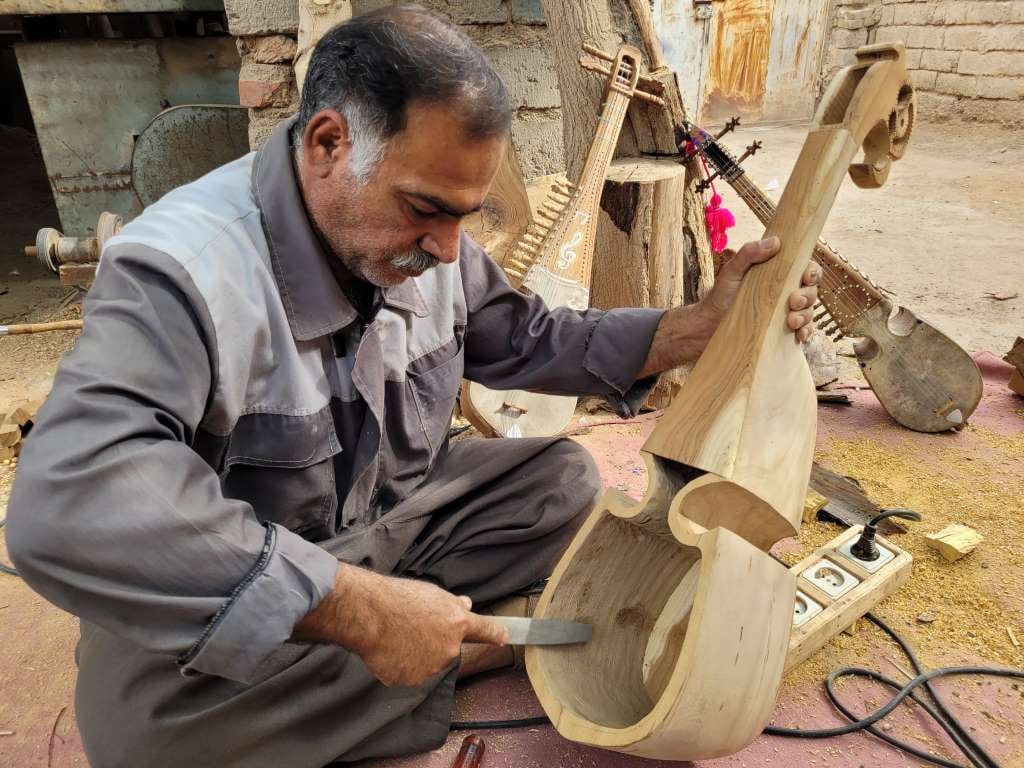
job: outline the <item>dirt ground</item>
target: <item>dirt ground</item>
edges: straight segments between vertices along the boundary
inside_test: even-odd
[[[919,126],[907,156],[895,166],[886,188],[865,192],[845,183],[825,230],[827,239],[903,303],[959,341],[970,352],[989,350],[1002,355],[1024,331],[1024,296],[1004,302],[985,298],[986,291],[1024,292],[1024,265],[1019,244],[1024,241],[1024,150],[1014,132],[978,125]],[[74,720],[73,701],[75,621],[31,592],[19,579],[0,574],[0,676],[5,694],[0,699],[0,764],[16,766],[85,766]],[[22,247],[32,242],[37,229],[57,222],[27,134],[0,128],[0,164],[5,179],[0,199],[0,323],[47,320],[76,316],[79,311],[75,292],[58,284],[22,254]],[[46,390],[59,359],[74,343],[75,333],[0,339],[0,402]],[[766,146],[745,165],[753,179],[777,199],[806,133],[801,126],[741,129],[726,142],[738,150],[756,138]],[[759,236],[761,229],[730,190],[719,186],[726,203],[741,221],[731,236],[734,245]],[[840,446],[851,465],[870,471],[864,446],[851,441]],[[0,465],[0,518],[4,513],[15,467]],[[913,465],[896,447],[888,451],[893,471],[913,474]],[[989,551],[993,571],[1020,555],[1015,551],[1000,561],[1002,547]],[[804,547],[829,538],[810,525]],[[1016,441],[1015,464],[1007,475],[1020,478],[1023,459]],[[844,378],[858,377],[857,368],[844,358]],[[7,559],[0,532],[0,557]]]

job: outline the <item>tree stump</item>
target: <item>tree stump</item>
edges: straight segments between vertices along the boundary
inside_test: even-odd
[[[630,306],[667,308],[699,301],[713,285],[713,264],[705,225],[703,200],[685,180],[698,177],[697,163],[691,162],[684,167],[658,156],[678,154],[686,132],[686,116],[675,73],[665,65],[646,0],[582,0],[570,3],[542,0],[561,94],[567,176],[576,179],[597,125],[602,89],[601,79],[579,67],[582,43],[590,43],[613,55],[623,39],[646,50],[651,65],[646,77],[657,82],[656,93],[667,102],[664,108],[634,99],[615,154],[621,162],[613,166],[603,197],[591,289],[591,305],[603,308]],[[661,383],[646,404],[650,407],[665,407],[690,368],[684,367],[663,375]]]
[[[681,257],[686,212],[681,204],[686,182],[686,169],[674,161],[658,158],[621,158],[612,163],[602,195],[597,237],[602,246],[602,257],[594,262],[591,301],[592,306],[604,309],[619,307],[667,308],[683,305],[686,300],[686,269]],[[647,402],[649,408],[665,408],[685,377],[685,368],[664,373]]]

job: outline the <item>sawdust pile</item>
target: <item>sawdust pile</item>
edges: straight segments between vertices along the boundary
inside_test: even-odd
[[[872,500],[884,508],[910,508],[923,514],[923,522],[908,524],[908,533],[894,537],[894,541],[914,557],[911,577],[903,587],[874,610],[910,643],[925,666],[944,666],[972,659],[988,664],[1024,667],[1024,647],[1014,646],[1008,627],[1024,645],[1024,458],[1024,432],[1009,438],[979,427],[969,426],[961,435],[884,445],[866,438],[836,440],[815,458],[835,471],[859,479]],[[841,635],[786,676],[785,687],[823,679],[837,666],[864,665],[876,656],[879,642],[893,649],[876,661],[882,673],[900,679],[895,664],[910,672],[902,653],[875,627],[862,620],[853,635]],[[964,523],[978,530],[986,539],[974,553],[956,562],[947,562],[925,545],[923,534],[936,531],[952,523]],[[800,551],[784,556],[788,563],[795,563],[836,536],[841,528],[824,522],[805,525],[799,537]],[[934,614],[934,622],[924,624],[916,618],[924,613]]]

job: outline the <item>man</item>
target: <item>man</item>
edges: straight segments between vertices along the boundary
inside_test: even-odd
[[[253,153],[167,195],[110,241],[88,300],[83,338],[63,362],[22,458],[10,504],[8,542],[13,559],[34,589],[82,619],[76,709],[85,748],[94,766],[315,766],[430,749],[446,738],[455,676],[512,663],[504,629],[469,609],[510,595],[547,575],[592,504],[600,483],[586,451],[563,439],[446,442],[450,417],[462,375],[494,388],[605,395],[621,414],[634,414],[660,372],[698,357],[751,264],[771,257],[778,242],[744,246],[704,303],[676,310],[553,311],[511,289],[493,262],[460,231],[460,218],[482,206],[511,124],[507,93],[479,50],[447,22],[416,8],[402,6],[360,17],[327,33],[312,57],[299,114]],[[804,337],[816,289],[806,286],[791,296],[788,326]]]

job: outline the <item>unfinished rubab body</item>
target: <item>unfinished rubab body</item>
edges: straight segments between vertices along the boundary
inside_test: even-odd
[[[642,449],[650,477],[646,494],[638,504],[613,488],[605,494],[558,564],[535,612],[536,617],[573,619],[593,624],[593,641],[583,646],[527,649],[528,676],[546,712],[564,738],[654,759],[694,760],[734,753],[750,743],[769,721],[786,659],[793,617],[795,579],[789,570],[766,553],[774,542],[797,532],[812,461],[816,404],[813,385],[798,344],[785,326],[787,295],[796,288],[847,169],[860,187],[881,186],[891,166],[889,119],[907,79],[902,45],[879,45],[859,49],[857,63],[839,73],[826,94],[766,236],[780,235],[781,253],[748,273],[736,299],[681,391]],[[865,163],[850,165],[860,145],[865,149]]]

